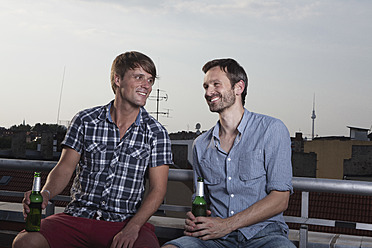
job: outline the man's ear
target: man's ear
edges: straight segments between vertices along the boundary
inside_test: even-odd
[[[119,87],[120,85],[119,86],[120,76],[116,74],[114,76],[114,81],[115,85]]]
[[[240,95],[241,95],[244,90],[245,86],[245,84],[243,80],[241,80],[235,84],[234,87],[235,94]]]

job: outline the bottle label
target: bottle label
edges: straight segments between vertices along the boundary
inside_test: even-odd
[[[204,183],[202,182],[197,182],[197,187],[196,196],[204,196]]]
[[[41,178],[39,177],[34,177],[33,187],[32,191],[40,191],[41,189]]]

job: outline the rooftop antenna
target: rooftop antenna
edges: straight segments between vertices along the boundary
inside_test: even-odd
[[[156,111],[147,112],[150,114],[156,114],[156,120],[160,121],[159,120],[159,115],[163,115],[164,116],[169,117],[169,109],[165,111],[160,111],[159,109],[160,101],[167,101],[168,99],[168,95],[165,91],[160,89],[160,80],[157,80],[158,84],[157,83],[156,96],[152,95],[149,96],[149,99],[152,100],[156,100]],[[160,65],[158,67],[158,74],[160,70]],[[160,61],[160,57],[159,60]],[[160,64],[160,62],[158,63]]]
[[[61,104],[62,94],[63,87],[65,74],[65,67],[67,66],[64,66],[63,76],[62,81],[60,93],[59,103],[57,117],[57,126],[59,123],[59,117]]]
[[[313,99],[313,108],[311,117],[312,121],[312,139],[314,139],[314,134],[315,118],[316,118],[315,111],[315,94],[314,92]]]
[[[169,110],[167,111],[160,111],[159,109],[159,105],[160,101],[167,101],[168,99],[168,95],[163,91],[158,88],[156,91],[156,96],[149,96],[149,99],[152,100],[156,100],[157,104],[156,105],[156,111],[154,112],[148,112],[151,114],[156,114],[156,120],[159,120],[159,114],[167,116],[169,116]]]

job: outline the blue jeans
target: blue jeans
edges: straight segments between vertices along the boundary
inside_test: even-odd
[[[253,237],[251,239],[247,240],[240,231],[235,231],[229,234],[226,239],[216,239],[204,241],[194,237],[184,236],[166,243],[174,245],[180,248],[195,248],[199,247],[208,248],[230,248],[234,247],[241,248],[260,248],[258,247],[267,248],[295,248],[296,246],[288,239],[286,234],[282,230],[280,226],[276,223],[272,223],[267,226]]]

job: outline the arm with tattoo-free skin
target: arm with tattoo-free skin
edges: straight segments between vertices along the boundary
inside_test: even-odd
[[[47,180],[45,184],[41,193],[43,197],[42,209],[45,209],[47,205],[49,200],[63,191],[63,190],[67,185],[70,180],[73,173],[80,159],[80,154],[73,149],[65,147],[62,151],[60,159],[57,164],[48,175]],[[24,215],[25,219],[30,210],[28,205],[30,204],[30,198],[31,191],[26,192],[23,201]]]
[[[126,226],[114,237],[112,243],[111,248],[119,248],[123,247],[128,248],[132,248],[136,240],[137,240],[140,229],[157,210],[162,202],[166,193],[168,177],[168,173],[169,169],[168,165],[163,165],[161,166],[153,167],[149,169],[149,192],[143,202],[137,213],[133,216]]]

